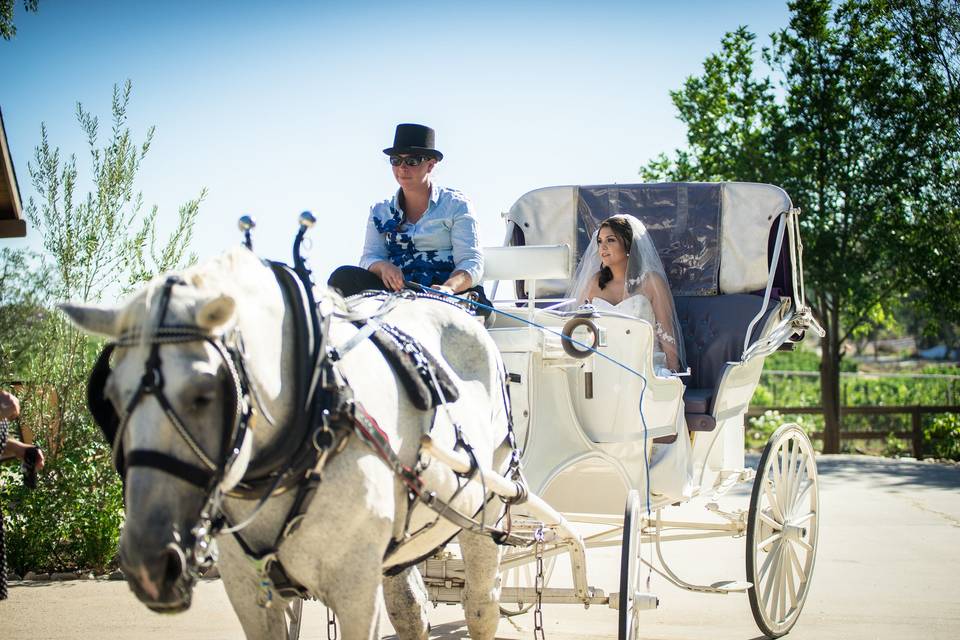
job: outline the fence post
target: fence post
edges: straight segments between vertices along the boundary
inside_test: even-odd
[[[921,415],[919,407],[915,406],[911,408],[912,436],[912,442],[914,457],[918,460],[922,459],[922,455],[923,437]]]

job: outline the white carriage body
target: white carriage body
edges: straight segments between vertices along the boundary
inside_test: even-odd
[[[637,612],[657,606],[658,597],[640,589],[641,563],[681,588],[704,593],[748,592],[754,617],[763,634],[777,638],[794,626],[805,599],[816,553],[819,509],[815,459],[810,441],[797,425],[785,424],[770,438],[758,467],[748,510],[721,510],[716,500],[737,483],[755,479],[754,469],[744,468],[744,418],[767,356],[811,329],[823,334],[805,301],[798,214],[786,193],[776,186],[748,183],[669,183],[550,187],[526,193],[504,215],[508,224],[505,246],[485,249],[485,280],[493,284],[495,311],[487,325],[507,369],[513,421],[529,495],[512,480],[482,469],[484,483],[506,500],[525,499],[513,507],[512,531],[531,538],[530,546],[509,551],[501,563],[504,576],[501,611],[508,616],[524,612],[539,602],[602,604],[618,609],[618,639],[638,639]],[[575,323],[585,323],[576,311],[560,311],[580,257],[601,221],[614,214],[630,214],[643,221],[664,264],[681,325],[689,368],[685,375],[657,376],[654,365],[654,329],[647,321],[610,311],[590,310],[588,327],[594,352],[564,347]],[[747,578],[695,584],[682,580],[668,567],[660,543],[719,536],[747,537]],[[432,602],[460,602],[464,586],[462,562],[447,553],[420,565]],[[620,590],[608,595],[587,583],[585,550],[619,543],[621,547]],[[709,517],[694,523],[662,519],[663,508],[705,494]],[[543,560],[568,554],[573,588],[547,588]],[[467,456],[435,446],[427,437],[424,452],[461,472],[472,469]],[[640,541],[653,543],[661,568],[639,556]],[[517,297],[499,300],[495,294],[501,281],[512,281]],[[607,528],[584,539],[573,523]],[[538,567],[535,580],[526,564]]]
[[[509,373],[513,417],[529,487],[562,512],[622,514],[625,494],[632,488],[646,496],[646,464],[653,447],[684,447],[686,443],[654,444],[683,431],[682,415],[689,417],[691,451],[687,461],[670,456],[651,470],[651,507],[672,503],[709,490],[744,470],[743,418],[762,371],[764,357],[794,335],[792,319],[803,309],[802,286],[791,269],[788,282],[778,281],[781,296],[771,296],[781,251],[788,257],[794,246],[794,210],[787,193],[775,186],[747,183],[674,183],[666,184],[567,186],[539,189],[522,196],[505,215],[508,229],[505,247],[486,250],[486,280],[513,280],[518,298],[496,302],[497,310],[489,330],[500,350]],[[559,333],[570,315],[548,308],[562,299],[586,243],[601,220],[617,213],[634,215],[646,224],[667,270],[681,319],[692,372],[685,386],[681,377],[658,377],[653,367],[653,329],[647,321],[610,312],[595,312],[601,357],[575,358],[565,353]],[[729,316],[722,321],[736,326],[715,327],[713,313]],[[769,244],[778,247],[778,259],[768,263]],[[699,376],[702,363],[715,370]],[[625,364],[643,376],[636,375],[610,360]],[[748,330],[753,340],[743,341]]]

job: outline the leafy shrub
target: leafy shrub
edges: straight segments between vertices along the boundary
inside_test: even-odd
[[[144,213],[141,195],[135,191],[135,179],[154,132],[150,128],[142,145],[135,142],[126,121],[131,85],[114,88],[109,139],[98,148],[99,120],[77,104],[77,117],[90,148],[92,190],[81,196],[75,154],[66,155],[50,145],[45,127],[41,125],[41,141],[28,168],[37,199],[31,197],[24,211],[37,232],[42,235],[45,254],[38,258],[22,251],[0,253],[0,381],[27,381],[16,393],[21,396],[21,425],[45,451],[46,462],[34,492],[25,490],[13,469],[4,469],[0,478],[0,504],[4,504],[7,557],[17,571],[42,570],[106,569],[113,561],[123,517],[122,489],[111,463],[110,452],[86,408],[85,395],[86,380],[101,344],[72,327],[53,307],[59,301],[98,302],[105,296],[115,296],[160,272],[184,266],[194,258],[187,254],[200,201],[205,193],[181,206],[175,228],[165,243],[158,235],[156,207]],[[37,262],[49,264],[49,269],[34,269]]]
[[[925,429],[923,442],[924,454],[934,457],[955,460],[960,460],[960,417],[956,414],[939,414],[934,416],[931,424]]]
[[[746,446],[750,449],[758,450],[763,448],[774,432],[782,425],[789,422],[795,423],[809,435],[814,431],[814,425],[809,416],[801,415],[781,415],[779,411],[773,410],[767,410],[762,415],[750,418],[745,431]]]
[[[897,437],[894,432],[888,432],[883,453],[884,456],[891,457],[898,457],[906,455],[911,455],[912,451],[905,441]]]
[[[18,572],[33,571],[107,570],[116,556],[120,525],[124,516],[121,485],[109,461],[109,451],[97,442],[92,441],[85,446],[67,447],[39,477],[37,488],[32,491],[25,488],[11,467],[4,468],[0,496],[5,506],[5,531],[9,566]]]

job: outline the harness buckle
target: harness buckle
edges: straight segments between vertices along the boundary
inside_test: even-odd
[[[261,608],[269,608],[273,605],[274,595],[274,585],[272,580],[269,575],[269,568],[272,563],[276,561],[276,553],[269,553],[257,558],[252,558],[251,560],[258,579],[257,605]]]

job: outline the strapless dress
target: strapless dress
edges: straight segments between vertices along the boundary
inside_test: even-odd
[[[591,304],[599,311],[611,311],[631,316],[647,321],[656,330],[656,321],[652,305],[647,297],[643,295],[635,295],[626,298],[617,304],[613,304],[599,297],[592,298]],[[673,373],[667,368],[666,356],[662,351],[656,350],[653,355],[654,373],[659,376],[669,376]],[[659,341],[655,342],[659,347]]]

